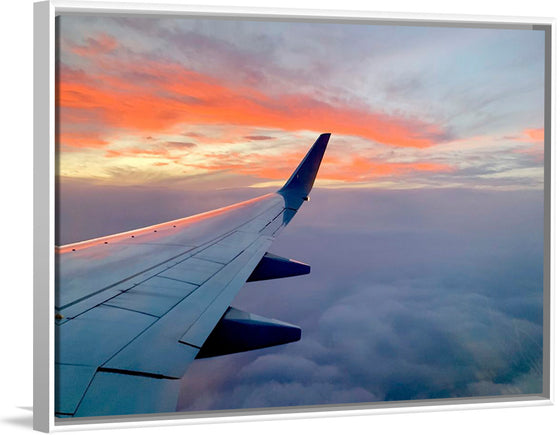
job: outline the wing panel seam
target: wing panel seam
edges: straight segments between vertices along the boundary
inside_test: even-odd
[[[147,272],[165,264],[183,255],[197,249],[192,247],[191,249],[187,250],[166,260],[130,276],[115,283],[77,299],[61,307],[55,307],[56,309],[61,310],[65,309],[89,298],[118,285],[128,280]]]
[[[138,310],[132,309],[126,307],[115,305],[113,305],[107,301],[107,302],[102,303],[101,305],[124,310],[133,312],[145,315],[159,319],[160,317],[153,314]],[[110,298],[113,299],[115,298]]]

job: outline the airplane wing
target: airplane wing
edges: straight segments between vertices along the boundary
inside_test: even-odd
[[[229,306],[245,282],[308,274],[310,269],[306,264],[267,253],[272,241],[294,216],[310,192],[330,136],[327,132],[320,135],[291,177],[279,191],[217,210],[144,228],[56,248],[55,337],[55,412],[57,417],[82,417],[175,412],[181,378],[195,358],[205,358],[292,342],[300,339],[301,331],[297,326],[247,313]]]

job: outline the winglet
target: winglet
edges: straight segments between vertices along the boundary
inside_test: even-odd
[[[282,188],[278,192],[288,200],[288,197],[298,203],[297,207],[293,208],[298,208],[304,200],[306,200],[312,188],[327,145],[330,138],[330,133],[323,133],[317,139],[297,168]]]

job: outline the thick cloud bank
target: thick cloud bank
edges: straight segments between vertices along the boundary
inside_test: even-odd
[[[542,192],[487,192],[462,190],[395,192],[319,191],[272,246],[273,252],[308,262],[313,268],[310,276],[247,284],[234,303],[236,307],[300,325],[304,331],[301,341],[290,345],[196,362],[187,373],[178,410],[198,410],[324,404],[540,393],[542,389],[543,211]]]
[[[177,409],[181,411],[307,405],[540,393],[542,389],[543,297],[543,193],[535,191],[429,190],[392,191],[314,190],[312,197],[272,246],[271,252],[310,263],[312,270],[309,276],[246,284],[234,301],[237,308],[300,325],[303,331],[301,342],[235,355],[195,361],[186,373]],[[167,220],[255,196],[255,190],[198,194],[158,191],[135,191],[91,186],[74,191],[70,188],[61,191],[59,241],[68,242]]]

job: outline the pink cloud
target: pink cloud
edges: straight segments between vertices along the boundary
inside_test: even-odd
[[[84,45],[79,45],[66,41],[66,43],[70,46],[70,50],[74,53],[86,57],[95,56],[111,52],[117,48],[117,41],[111,36],[104,33],[100,33],[95,36],[87,38]]]

